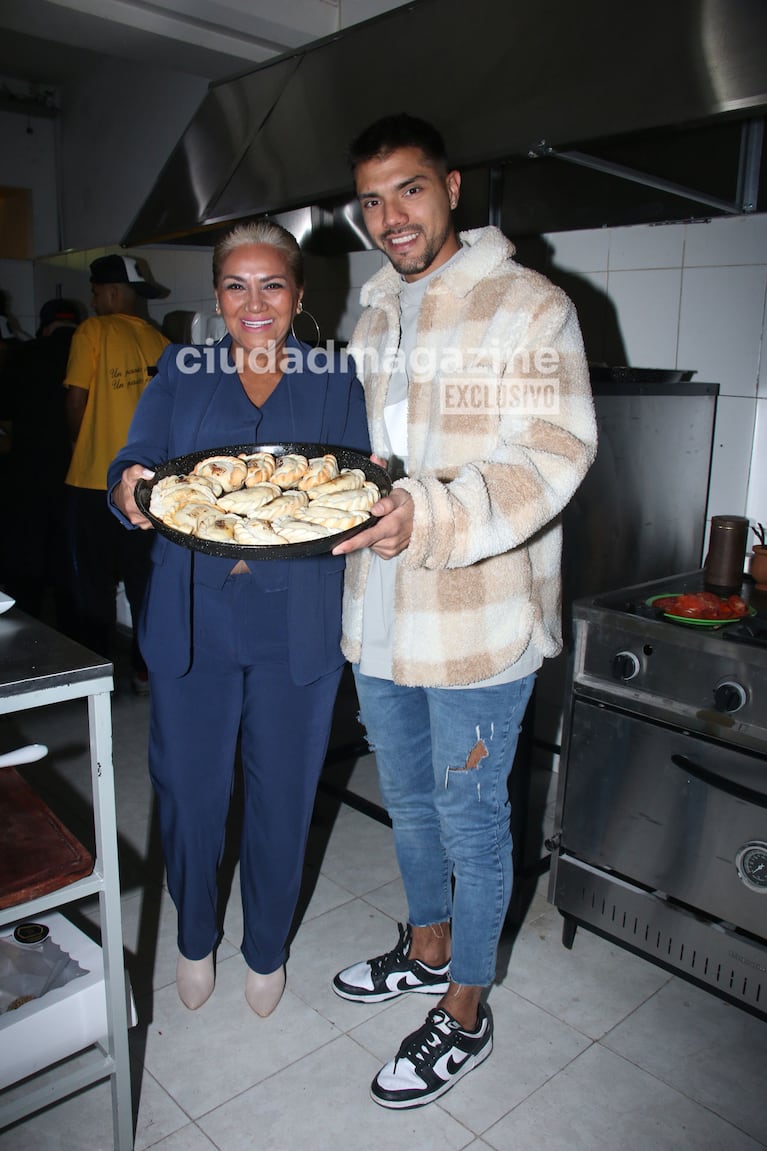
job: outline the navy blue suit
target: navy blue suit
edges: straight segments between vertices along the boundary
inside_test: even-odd
[[[344,559],[330,555],[289,560],[250,560],[250,573],[232,575],[235,560],[202,555],[158,535],[153,544],[152,569],[139,626],[139,643],[150,673],[151,703],[149,766],[157,797],[169,890],[179,911],[179,950],[190,960],[207,956],[219,938],[216,875],[222,851],[239,735],[244,775],[244,812],[240,864],[244,919],[243,954],[251,969],[267,975],[282,964],[300,886],[305,844],[317,783],[327,747],[335,697],[343,665],[340,642]],[[287,347],[299,370],[287,372],[260,409],[249,400],[231,364],[228,339],[206,349],[170,345],[159,361],[158,373],[143,392],[125,445],[108,470],[110,492],[127,466],[138,463],[152,469],[169,458],[231,444],[301,442],[341,445],[367,452],[369,445],[363,394],[352,363],[324,360],[289,336]]]

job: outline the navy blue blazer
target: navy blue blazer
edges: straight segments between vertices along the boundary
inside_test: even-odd
[[[294,370],[286,372],[263,411],[249,401],[233,368],[228,336],[218,344],[205,347],[170,345],[160,357],[157,374],[144,389],[129,430],[128,442],[108,468],[108,493],[114,489],[126,467],[139,463],[151,469],[174,457],[233,444],[283,441],[341,445],[368,453],[370,449],[363,392],[352,359],[309,347],[289,336],[287,346]],[[157,534],[152,551],[152,570],[137,631],[143,658],[152,672],[180,677],[190,668],[193,652],[193,589],[196,582],[221,588],[235,561],[196,553]],[[252,560],[256,563],[285,564],[288,592],[288,644],[291,673],[296,683],[307,684],[343,665],[340,643],[344,558],[326,555],[288,560]],[[280,430],[271,419],[267,441],[259,429],[265,421],[264,411],[279,391]],[[110,500],[110,508],[126,527],[133,527]]]

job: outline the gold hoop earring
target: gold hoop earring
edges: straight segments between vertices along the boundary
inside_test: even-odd
[[[299,301],[296,311],[296,316],[302,314],[308,317],[314,325],[316,340],[312,348],[318,347],[321,342],[321,334],[318,322],[313,314],[303,307],[302,301]],[[295,317],[291,324],[291,333],[295,339],[300,341],[300,337],[297,334],[294,327]]]

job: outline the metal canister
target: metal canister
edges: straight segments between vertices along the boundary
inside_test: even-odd
[[[739,592],[742,584],[749,525],[749,519],[744,516],[727,516],[721,515],[712,517],[708,552],[704,566],[704,582],[706,589],[722,595],[727,595]]]

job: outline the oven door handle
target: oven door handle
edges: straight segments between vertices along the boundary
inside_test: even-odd
[[[709,770],[697,764],[686,756],[674,753],[671,757],[671,762],[702,782],[710,785],[736,798],[756,804],[761,807],[767,808],[767,796],[748,787],[722,778]]]

